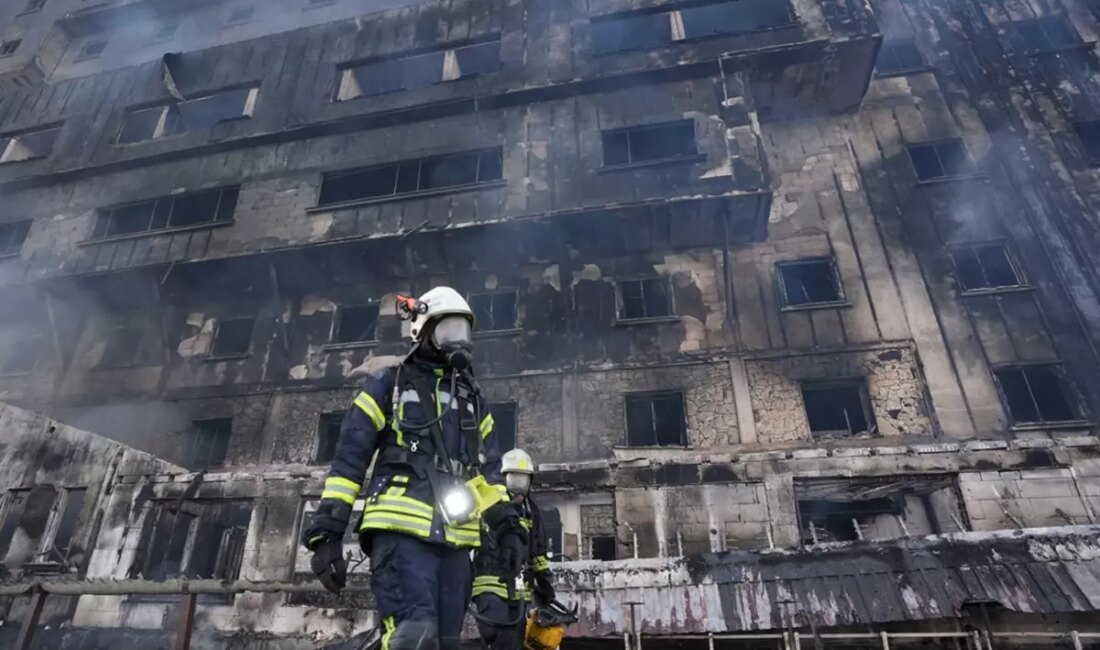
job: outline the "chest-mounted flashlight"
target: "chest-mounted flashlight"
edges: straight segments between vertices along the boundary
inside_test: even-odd
[[[483,476],[477,476],[463,483],[457,480],[445,487],[443,493],[438,499],[440,503],[440,508],[446,523],[452,525],[462,525],[477,519],[489,508],[505,499],[503,491],[494,486],[489,484]]]

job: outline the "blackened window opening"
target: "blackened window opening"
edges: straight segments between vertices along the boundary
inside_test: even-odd
[[[375,304],[366,305],[341,307],[336,311],[337,323],[332,336],[332,343],[343,344],[373,341],[376,339],[376,329],[379,313],[379,306]]]
[[[472,294],[469,302],[475,316],[477,332],[510,330],[516,328],[517,295],[516,291],[498,291],[490,293]]]
[[[944,142],[908,145],[908,151],[916,173],[919,180],[923,181],[954,177],[972,173],[973,169],[965,148],[961,140],[949,140]]]
[[[231,221],[235,212],[239,195],[239,186],[160,198],[100,210],[91,239],[99,239]]]
[[[916,70],[927,67],[923,57],[913,41],[906,40],[883,43],[876,60],[875,66],[877,75],[895,74],[907,71]]]
[[[1038,52],[1052,50],[1071,46],[1077,44],[1079,40],[1071,28],[1064,19],[1057,17],[1048,17],[1031,20],[1016,21],[1016,26],[1027,51]]]
[[[1074,127],[1077,134],[1081,142],[1087,160],[1090,165],[1100,165],[1100,122],[1093,122],[1085,124],[1079,124]]]
[[[0,513],[3,517],[0,527],[0,562],[3,562],[9,550],[16,531],[21,525],[24,512],[31,490],[9,490],[0,505],[3,509]]]
[[[996,369],[995,375],[1001,388],[1012,418],[1015,424],[1045,423],[1075,420],[1075,411],[1066,393],[1065,384],[1056,365],[1033,365]]]
[[[213,127],[220,123],[250,117],[258,94],[258,88],[254,86],[243,86],[224,90],[170,104],[132,110],[126,116],[117,139],[118,144],[130,144]]]
[[[108,41],[102,40],[93,40],[84,43],[77,58],[82,59],[94,58],[100,56],[105,49]]]
[[[73,540],[85,503],[86,489],[80,488],[71,488],[64,491],[64,502],[61,508],[50,548],[46,551],[44,560],[48,562],[66,562],[74,549]]]
[[[46,127],[15,134],[0,135],[0,163],[19,162],[49,157],[60,132],[61,126]]]
[[[239,574],[251,512],[250,504],[237,502],[216,502],[174,501],[157,504],[155,522],[147,539],[143,578],[159,581],[176,578],[235,580]]]
[[[563,561],[562,551],[563,529],[560,512],[557,508],[543,508],[541,512],[543,519],[543,530],[546,537],[546,547],[550,556],[551,561]]]
[[[611,561],[616,559],[617,541],[614,536],[602,535],[598,535],[589,537],[590,545],[590,556],[592,560],[605,561]]]
[[[658,13],[642,12],[598,17],[592,20],[592,40],[594,52],[600,54],[650,49],[678,42],[712,37],[736,35],[790,24],[791,18],[787,4],[782,0],[739,0],[695,5]]]
[[[194,469],[204,469],[222,466],[225,462],[230,439],[232,435],[232,418],[212,418],[193,421],[190,433],[185,450],[184,464],[188,467]]]
[[[667,278],[647,278],[635,280],[627,280],[619,282],[621,304],[618,316],[619,320],[630,320],[667,317],[673,314],[671,292]]]
[[[334,457],[345,413],[341,412],[334,412],[330,413],[322,413],[319,418],[318,429],[318,444],[314,460],[316,464],[322,464],[329,463]]]
[[[104,314],[105,324],[105,342],[99,366],[107,368],[119,368],[140,365],[150,362],[157,348],[155,344],[158,324],[150,317],[150,310],[140,308],[132,311],[109,312]]]
[[[602,135],[605,166],[614,166],[678,158],[697,154],[693,119],[680,121],[605,131]]]
[[[844,301],[832,259],[815,259],[780,264],[778,267],[784,305],[792,307],[837,303]]]
[[[56,503],[58,495],[57,488],[51,485],[38,485],[28,490],[13,490],[8,493],[3,522],[0,526],[0,561],[10,568],[15,568],[27,563],[34,562],[38,555],[49,524],[50,515]]]
[[[21,222],[17,223],[0,225],[0,256],[4,256],[15,255],[19,253],[24,243],[29,232],[30,222]]]
[[[868,520],[882,515],[899,516],[904,513],[904,502],[894,497],[885,497],[862,500],[844,501],[820,500],[799,500],[798,505],[803,544],[809,544],[832,541],[853,541],[863,539],[864,531],[860,528]]]
[[[629,395],[625,398],[626,418],[626,445],[631,446],[686,446],[686,427],[684,413],[683,394],[679,392],[666,392]]]
[[[414,160],[334,173],[324,176],[318,204],[324,205],[472,185],[499,181],[502,177],[501,148],[494,148]]]
[[[952,253],[961,286],[966,291],[1021,286],[1021,281],[1004,244],[984,244],[955,249]]]
[[[11,40],[7,40],[0,42],[0,57],[9,56],[13,55],[18,49],[22,41],[21,39],[13,39]]]
[[[492,40],[453,48],[351,65],[342,69],[336,100],[343,101],[360,97],[425,87],[444,82],[497,72],[501,69],[500,40]]]
[[[494,421],[494,433],[496,437],[499,452],[504,453],[515,448],[517,433],[517,404],[512,402],[490,404],[489,409]]]
[[[839,436],[867,433],[870,429],[870,419],[866,403],[862,381],[835,383],[807,383],[802,386],[802,394],[810,430],[814,437]]]
[[[249,353],[251,346],[255,322],[255,318],[241,318],[237,319],[222,320],[218,325],[214,340],[211,354],[213,358],[242,356]]]

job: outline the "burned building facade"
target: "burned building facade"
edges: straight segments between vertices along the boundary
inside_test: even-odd
[[[0,448],[6,490],[0,502],[0,553],[8,586],[2,640],[36,610],[19,586],[69,580],[85,586],[43,609],[41,647],[95,647],[105,639],[172,636],[179,599],[134,592],[140,583],[180,579],[292,584],[308,574],[297,532],[313,510],[351,391],[364,374],[397,362],[409,348],[392,299],[445,283],[465,293],[478,317],[478,370],[499,430],[536,458],[564,595],[582,604],[573,638],[589,643],[695,643],[780,646],[905,644],[920,632],[943,644],[1096,643],[1100,605],[1100,381],[1100,62],[1093,48],[1100,24],[1085,0],[1034,3],[949,0],[550,1],[546,0],[167,2],[156,0],[6,0],[0,11],[0,399],[18,407]],[[197,602],[201,647],[308,648],[354,636],[376,624],[367,598],[244,588]],[[49,427],[90,431],[157,459],[69,475],[21,440],[53,435]],[[59,554],[56,530],[68,526],[85,551]],[[78,514],[59,494],[84,489]],[[74,452],[73,463],[96,466],[97,456]]]

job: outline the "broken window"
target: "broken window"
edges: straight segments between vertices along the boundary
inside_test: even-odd
[[[52,126],[13,134],[0,135],[0,163],[18,162],[48,157],[51,153],[57,137],[60,132],[60,126]]]
[[[972,291],[1022,286],[1021,280],[1005,246],[999,243],[990,243],[957,248],[951,252],[961,286],[964,291]]]
[[[29,220],[22,222],[0,225],[0,257],[7,256],[17,255],[20,251],[25,240],[29,232],[30,224]]]
[[[683,398],[682,392],[660,392],[629,395],[625,397],[626,423],[626,445],[631,446],[687,446]]]
[[[199,469],[218,467],[224,464],[232,431],[232,418],[214,418],[193,421],[184,454],[184,465],[190,468]]]
[[[99,367],[113,367],[118,368],[139,365],[151,361],[155,349],[154,342],[158,332],[148,314],[140,310],[138,312],[112,312],[104,315],[106,332],[103,350],[99,363]]]
[[[971,173],[973,169],[965,148],[961,140],[956,139],[933,143],[908,145],[908,151],[918,178],[922,181],[953,177]]]
[[[145,541],[145,561],[141,573],[145,579],[160,581],[177,578],[234,580],[239,577],[247,531],[251,517],[251,505],[246,502],[226,502],[175,500],[157,503],[150,516],[153,522]]]
[[[253,114],[259,90],[258,86],[245,86],[218,91],[171,104],[131,110],[125,117],[117,139],[117,144],[129,144],[212,128],[217,124],[238,119],[249,118]]]
[[[314,464],[325,464],[330,462],[334,456],[345,414],[341,412],[320,413],[318,428],[318,444],[314,459]]]
[[[19,47],[22,41],[21,39],[13,39],[9,40],[0,41],[0,57],[4,57],[13,55]]]
[[[515,448],[517,436],[517,402],[512,402],[489,404],[489,410],[493,417],[494,423],[493,430],[497,440],[498,451],[502,454]]]
[[[106,48],[107,44],[107,40],[97,39],[84,42],[77,57],[77,60],[83,60],[96,58],[100,56]]]
[[[245,6],[240,6],[230,9],[226,23],[230,25],[245,23],[251,21],[254,15],[255,9],[255,5],[249,5]]]
[[[616,559],[617,542],[615,536],[603,535],[589,537],[590,553],[590,559],[600,561],[611,561]]]
[[[17,567],[33,561],[40,552],[42,543],[47,531],[49,520],[57,499],[57,489],[49,485],[39,485],[29,489],[9,490],[3,512],[3,520],[0,524],[0,562],[10,567]]]
[[[176,228],[180,228],[231,221],[236,209],[240,187],[230,187],[188,194],[165,197],[103,209],[98,214],[91,239],[101,239]]]
[[[967,530],[954,477],[943,475],[929,476],[911,476],[893,479],[825,479],[796,480],[795,485],[800,531],[803,545],[842,541],[895,539],[901,537],[940,534]]]
[[[478,332],[511,330],[516,328],[517,293],[514,289],[484,293],[470,294],[469,303],[476,319]]]
[[[737,0],[690,6],[670,11],[621,14],[596,18],[592,22],[592,39],[594,51],[599,54],[649,49],[680,41],[744,33],[785,25],[792,21],[786,3],[782,0]]]
[[[623,16],[608,17],[592,21],[592,40],[595,53],[602,54],[634,50],[650,49],[672,42],[672,34],[669,13],[645,13]]]
[[[21,322],[23,323],[5,324],[0,329],[0,374],[21,374],[33,371],[37,364],[38,359],[47,342],[47,331],[41,323]]]
[[[52,540],[43,550],[41,560],[45,562],[67,563],[76,547],[72,542],[81,519],[86,501],[87,490],[83,488],[68,488],[63,490],[55,510],[55,520],[53,526]]]
[[[1081,143],[1089,164],[1095,166],[1100,165],[1100,122],[1091,122],[1093,123],[1079,124],[1074,126],[1075,130]]]
[[[347,344],[374,341],[376,337],[376,329],[379,313],[378,303],[358,306],[340,306],[336,313],[336,323],[333,329],[330,342],[336,344]]]
[[[693,156],[697,154],[693,120],[683,120],[674,122],[641,126],[605,131],[602,135],[605,166],[625,165],[650,161],[673,159],[684,156]]]
[[[803,384],[801,389],[808,422],[811,433],[814,437],[847,436],[873,431],[873,419],[869,410],[863,382],[859,380],[836,382],[811,382]]]
[[[341,69],[336,101],[340,101],[401,90],[407,90],[424,87],[448,81],[497,72],[501,67],[499,39],[459,47],[351,65]]]
[[[1054,364],[1038,364],[1022,366],[999,368],[994,372],[1011,415],[1014,424],[1028,424],[1073,421],[1076,417],[1076,413],[1067,395],[1060,368]]]
[[[1049,51],[1078,44],[1079,40],[1066,21],[1058,17],[1047,17],[1038,19],[1017,21],[1016,26],[1026,50],[1032,52]]]
[[[877,75],[882,76],[903,73],[907,71],[917,70],[925,68],[926,64],[915,43],[910,40],[883,43],[876,60],[875,67]]]
[[[455,187],[465,186],[501,180],[501,148],[446,155],[339,172],[326,175],[323,181],[318,205],[325,205]]]
[[[618,282],[620,297],[620,306],[618,317],[620,321],[667,317],[673,315],[671,291],[667,278],[646,278]]]
[[[217,327],[210,356],[215,358],[246,356],[250,352],[255,322],[255,318],[239,318],[235,319],[220,320]]]
[[[679,11],[682,18],[684,37],[690,39],[745,33],[787,24],[791,22],[785,0],[736,0],[729,2],[724,2],[684,8]]]
[[[777,265],[779,283],[783,306],[794,307],[833,305],[845,302],[833,260],[829,258],[814,258],[781,263]]]

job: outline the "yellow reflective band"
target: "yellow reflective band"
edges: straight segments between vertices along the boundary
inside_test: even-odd
[[[382,639],[382,650],[390,650],[390,640],[396,628],[393,615],[385,617],[383,620],[384,632]]]
[[[545,555],[536,556],[533,560],[533,565],[536,572],[538,572],[549,569],[549,561]]]
[[[385,419],[381,409],[372,396],[365,392],[360,392],[354,400],[355,405],[370,417],[377,431],[381,431],[385,426]]]
[[[331,477],[326,480],[324,492],[323,490],[321,497],[323,499],[335,499],[353,505],[360,491],[360,485],[350,480],[339,477]]]
[[[496,595],[502,598],[507,598],[507,588],[504,582],[499,578],[495,576],[478,576],[474,579],[472,592],[474,596],[486,593]]]
[[[366,508],[364,516],[372,513],[381,512],[399,516],[413,520],[418,523],[430,524],[432,520],[431,514],[425,515],[423,511],[407,508],[397,504],[372,504]]]
[[[434,511],[433,507],[410,497],[386,494],[382,494],[377,497],[377,504],[405,508],[418,513],[428,518],[432,518]]]
[[[523,470],[532,470],[531,466],[527,459],[521,459],[517,465],[518,469]]]
[[[524,529],[529,530],[531,529],[532,525],[531,521],[528,519],[521,519],[520,522],[521,525]]]
[[[479,431],[482,438],[483,439],[491,433],[495,424],[492,414],[488,414],[483,419],[479,427]]]
[[[410,533],[414,535],[426,538],[430,536],[430,524],[408,519],[398,515],[389,515],[378,512],[364,515],[361,525],[359,530],[386,530]]]

